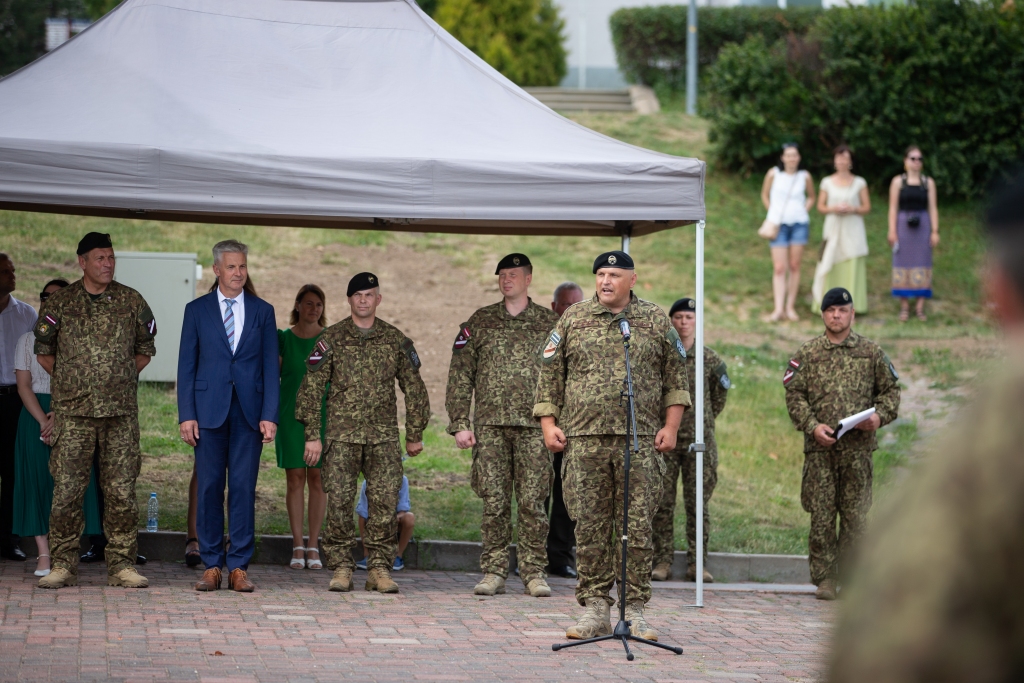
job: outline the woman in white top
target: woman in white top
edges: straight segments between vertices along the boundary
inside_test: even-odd
[[[762,186],[761,199],[768,213],[768,220],[781,226],[777,237],[769,244],[773,266],[773,286],[774,308],[767,321],[778,322],[785,318],[794,321],[799,319],[795,306],[799,285],[802,255],[809,236],[809,208],[814,205],[815,196],[813,179],[807,171],[798,169],[801,159],[796,143],[785,143],[782,148],[781,163],[767,172]]]
[[[817,206],[818,210],[826,216],[823,233],[824,246],[821,258],[817,266],[812,287],[813,310],[818,311],[824,293],[835,287],[843,287],[851,293],[856,311],[861,314],[867,311],[866,262],[868,247],[863,216],[870,211],[870,200],[866,180],[852,173],[853,164],[852,151],[845,145],[841,145],[834,150],[834,165],[836,172],[822,180]]]

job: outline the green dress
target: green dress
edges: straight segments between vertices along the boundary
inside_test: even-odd
[[[302,380],[306,373],[306,363],[318,337],[303,339],[296,336],[291,329],[278,331],[279,353],[282,359],[279,411],[279,423],[275,442],[278,466],[287,469],[308,467],[303,458],[305,446],[305,436],[304,425],[295,419],[295,408],[297,393]],[[326,391],[322,407],[322,422],[321,435],[326,434]],[[321,463],[315,465],[318,469]]]

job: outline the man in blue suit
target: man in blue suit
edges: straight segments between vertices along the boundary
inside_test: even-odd
[[[181,337],[178,371],[178,406],[181,438],[195,449],[198,490],[197,526],[201,557],[207,569],[195,587],[200,592],[220,589],[223,567],[227,567],[229,588],[242,592],[252,592],[256,586],[247,578],[247,569],[254,549],[255,493],[262,445],[273,441],[277,429],[279,397],[279,367],[276,322],[273,306],[258,297],[247,276],[247,246],[234,240],[224,240],[213,247],[216,288],[186,306]],[[230,551],[224,549],[224,486],[228,482]]]

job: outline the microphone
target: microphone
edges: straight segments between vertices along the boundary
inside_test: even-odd
[[[619,320],[619,328],[621,333],[623,337],[626,342],[630,341],[631,337],[631,333],[629,324],[626,319]]]

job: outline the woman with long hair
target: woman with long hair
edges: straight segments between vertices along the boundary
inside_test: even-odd
[[[800,278],[800,266],[804,249],[809,237],[809,208],[814,205],[815,197],[813,179],[808,172],[799,168],[801,159],[796,143],[787,143],[783,145],[779,164],[770,168],[764,179],[761,192],[761,199],[768,213],[768,220],[780,225],[778,235],[769,243],[773,269],[772,283],[774,307],[767,321],[778,322],[785,318],[792,321],[800,320],[795,308]]]
[[[916,317],[922,321],[928,320],[924,311],[925,300],[932,298],[932,273],[933,249],[939,244],[939,223],[936,185],[933,179],[923,174],[923,154],[917,145],[907,148],[904,159],[904,172],[891,180],[889,195],[888,241],[893,250],[892,283],[892,295],[900,299],[899,321],[904,322],[909,319],[909,303],[911,298],[916,298]]]
[[[813,310],[818,311],[824,293],[835,287],[845,288],[851,293],[856,311],[861,314],[867,311],[866,259],[869,253],[863,216],[871,209],[867,184],[864,178],[853,174],[853,154],[849,147],[843,144],[834,149],[833,156],[835,173],[824,178],[821,182],[817,205],[818,211],[825,215],[823,234],[823,247],[812,286]]]
[[[325,293],[316,284],[307,284],[298,290],[290,317],[291,328],[278,331],[279,353],[281,368],[280,421],[276,437],[277,464],[286,471],[286,502],[293,539],[293,554],[289,567],[297,569],[307,568],[320,571],[323,567],[318,548],[318,539],[326,507],[326,496],[323,490],[319,462],[310,468],[304,460],[305,442],[304,426],[295,419],[295,403],[298,390],[306,371],[306,362],[327,322],[325,314]],[[304,493],[307,486],[309,491],[308,506],[309,546],[304,546],[303,535]],[[322,420],[326,422],[326,400],[322,408]]]

